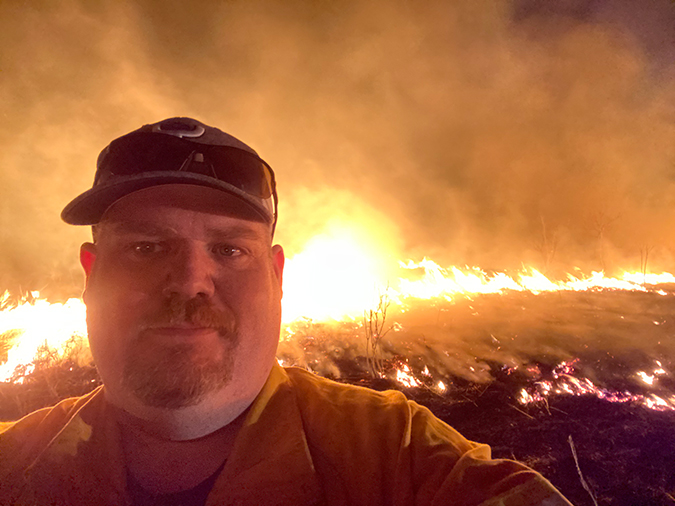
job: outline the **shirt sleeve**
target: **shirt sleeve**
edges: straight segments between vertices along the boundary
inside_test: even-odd
[[[569,502],[542,475],[518,462],[500,459],[492,459],[489,446],[468,441],[456,431],[433,415],[428,409],[411,402],[410,452],[416,505],[455,506],[570,506]]]

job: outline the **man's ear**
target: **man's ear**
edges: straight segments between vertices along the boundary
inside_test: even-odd
[[[84,270],[86,279],[88,280],[93,268],[95,262],[96,256],[96,244],[87,242],[82,244],[80,250],[80,262]]]
[[[273,268],[276,276],[278,280],[280,286],[282,286],[283,271],[285,260],[283,249],[280,245],[274,245],[272,248],[272,256]]]

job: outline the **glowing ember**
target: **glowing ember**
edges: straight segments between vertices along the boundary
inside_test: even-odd
[[[623,403],[631,402],[650,409],[662,411],[668,410],[675,411],[675,394],[666,398],[655,394],[634,394],[628,391],[617,391],[598,387],[588,378],[573,376],[575,360],[570,362],[562,362],[553,372],[554,379],[550,381],[536,381],[531,388],[521,390],[518,399],[521,404],[526,405],[531,404],[546,403],[548,398],[554,395],[567,395],[580,396],[591,395],[610,402]],[[655,376],[666,374],[657,360],[658,369],[651,375],[641,371],[636,374],[647,384],[652,386]]]
[[[654,375],[650,375],[640,370],[637,374],[645,383],[649,385],[653,385],[654,380],[655,376]]]
[[[412,372],[407,364],[402,364],[401,368],[396,371],[396,381],[408,388],[419,387],[423,385],[417,378],[415,378]]]
[[[644,371],[637,372],[637,376],[645,383],[651,386],[654,385],[654,380],[660,376],[667,374],[666,372],[662,367],[661,363],[658,361],[656,361],[657,367],[653,370],[651,374]]]

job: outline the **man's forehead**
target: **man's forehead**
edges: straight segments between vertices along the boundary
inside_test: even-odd
[[[266,228],[264,224],[236,219],[224,221],[220,220],[216,223],[204,223],[197,227],[185,227],[185,224],[172,221],[169,216],[165,219],[156,222],[149,218],[129,219],[117,219],[113,218],[102,221],[98,226],[106,232],[121,235],[172,236],[184,236],[186,231],[203,234],[208,237],[220,238],[227,237],[250,239],[259,239],[265,236]]]
[[[183,235],[197,232],[214,236],[262,237],[271,240],[271,226],[260,220],[258,215],[239,199],[218,190],[192,185],[173,184],[154,187],[138,191],[121,198],[106,210],[98,226],[99,229],[107,229],[119,233],[147,233],[166,235]]]
[[[113,218],[132,216],[135,220],[140,215],[150,215],[154,213],[166,213],[168,209],[179,209],[213,215],[228,216],[249,221],[265,223],[260,217],[250,206],[240,199],[232,195],[222,191],[202,186],[185,184],[166,184],[152,187],[137,191],[120,198],[104,212],[101,222]]]

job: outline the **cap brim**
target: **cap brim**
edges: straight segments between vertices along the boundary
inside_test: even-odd
[[[268,211],[262,201],[229,184],[204,175],[187,172],[166,172],[158,171],[144,173],[132,176],[120,177],[109,183],[99,184],[75,198],[62,210],[61,217],[65,222],[74,225],[93,225],[99,222],[107,209],[115,202],[123,197],[136,191],[155,186],[169,184],[192,184],[221,190],[240,199],[244,203],[264,221],[271,224],[275,221],[272,213]]]

